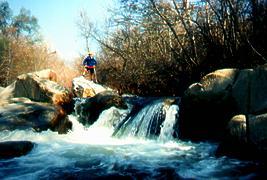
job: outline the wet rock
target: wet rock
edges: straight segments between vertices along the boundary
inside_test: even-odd
[[[0,159],[7,159],[22,156],[27,154],[33,149],[34,145],[35,144],[29,141],[6,141],[4,142],[0,142]]]
[[[126,109],[127,107],[126,103],[124,102],[122,97],[117,94],[110,91],[105,91],[100,93],[99,93],[93,97],[84,99],[80,102],[77,103],[75,107],[75,111],[78,116],[78,120],[85,125],[89,125],[94,123],[98,118],[102,111],[109,108],[113,106],[119,108]]]

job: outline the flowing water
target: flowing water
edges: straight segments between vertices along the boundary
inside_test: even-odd
[[[6,160],[0,160],[0,179],[102,179],[106,178],[115,179],[119,178],[124,179],[177,179],[181,178],[200,179],[249,179],[266,176],[266,174],[260,165],[254,162],[246,161],[242,161],[225,157],[218,158],[213,155],[218,144],[207,142],[194,143],[181,141],[172,137],[175,122],[178,118],[179,107],[176,104],[166,108],[160,102],[156,102],[140,110],[134,117],[136,118],[120,119],[127,116],[128,110],[120,110],[113,107],[107,110],[103,111],[98,120],[91,127],[85,127],[77,121],[77,116],[73,115],[68,116],[73,123],[73,130],[64,135],[60,135],[54,132],[48,131],[37,133],[30,131],[4,131],[0,132],[0,141],[21,140],[27,140],[35,142],[35,147],[28,155]],[[120,128],[121,132],[118,130],[117,121],[122,121]],[[159,128],[156,133],[149,127]],[[112,136],[117,129],[119,135]],[[155,135],[150,136],[150,132]],[[158,122],[155,123],[152,119]]]

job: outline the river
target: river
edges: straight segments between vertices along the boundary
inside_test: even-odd
[[[23,140],[27,140],[35,143],[34,148],[28,155],[6,160],[0,160],[0,179],[107,179],[184,179],[250,179],[266,177],[266,168],[259,163],[251,161],[243,161],[226,157],[215,157],[215,151],[218,144],[210,142],[201,142],[195,143],[188,141],[183,141],[172,137],[173,128],[179,109],[177,105],[171,106],[165,111],[164,121],[160,126],[160,131],[158,136],[148,136],[148,130],[151,124],[149,119],[158,119],[151,115],[157,113],[160,106],[156,103],[134,116],[139,120],[130,120],[119,127],[124,131],[117,131],[115,136],[114,122],[117,118],[125,115],[128,110],[120,110],[113,107],[107,110],[103,111],[98,120],[91,127],[86,127],[79,123],[77,119],[77,115],[70,115],[69,118],[73,124],[73,130],[64,135],[60,135],[56,132],[48,131],[37,133],[30,130],[0,131],[0,141]]]

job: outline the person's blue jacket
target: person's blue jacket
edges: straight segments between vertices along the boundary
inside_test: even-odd
[[[83,65],[89,67],[90,68],[94,68],[92,67],[97,65],[97,64],[96,60],[92,57],[88,56],[83,60]]]

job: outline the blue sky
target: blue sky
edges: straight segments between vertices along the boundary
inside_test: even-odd
[[[86,54],[85,49],[85,45],[83,40],[80,36],[76,23],[78,19],[79,14],[82,10],[86,10],[88,14],[90,19],[99,24],[103,23],[107,15],[107,8],[112,6],[114,0],[8,0],[9,5],[15,15],[18,14],[19,10],[23,7],[31,11],[31,15],[34,15],[38,20],[40,27],[40,31],[44,39],[48,44],[51,51],[55,51],[56,50],[59,56],[67,61],[71,61],[74,57],[78,57],[81,55]],[[97,51],[97,47],[92,42],[89,46],[94,50],[92,51]]]

